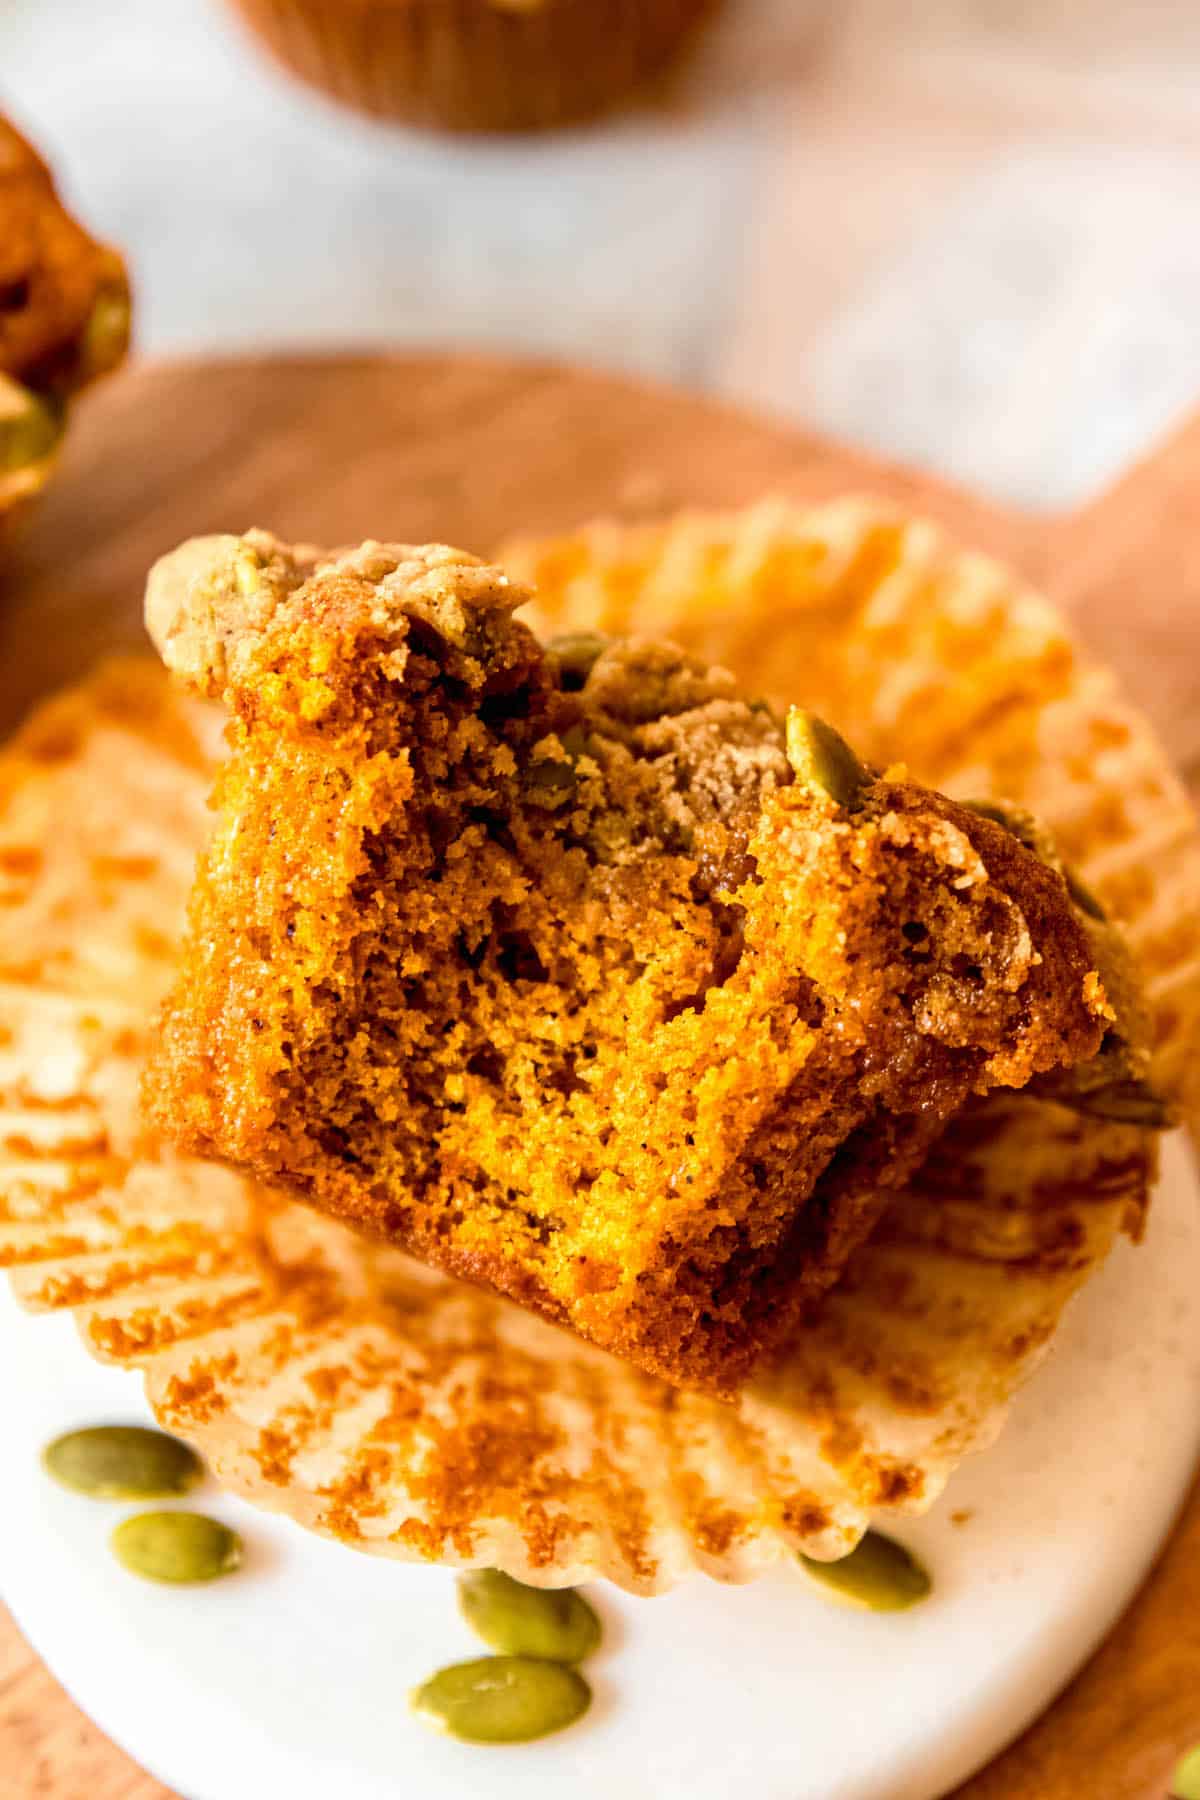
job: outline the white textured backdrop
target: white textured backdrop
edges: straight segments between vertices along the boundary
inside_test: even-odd
[[[1099,486],[1200,394],[1200,9],[1187,0],[736,0],[667,105],[585,132],[522,144],[454,143],[390,132],[337,110],[291,84],[257,54],[213,0],[9,0],[0,7],[0,100],[41,142],[89,219],[129,250],[140,292],[140,345],[150,350],[409,342],[486,344],[568,356],[706,386],[1039,507],[1063,505]]]

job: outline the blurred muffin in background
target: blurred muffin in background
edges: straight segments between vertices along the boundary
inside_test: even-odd
[[[74,393],[123,361],[129,344],[130,296],[126,269],[118,253],[94,240],[61,205],[49,169],[28,141],[0,114],[0,536],[45,486],[55,460]]]
[[[232,0],[235,7],[290,70],[341,101],[376,116],[425,127],[466,132],[525,131],[548,128],[593,117],[611,107],[643,81],[663,70],[717,0]]]

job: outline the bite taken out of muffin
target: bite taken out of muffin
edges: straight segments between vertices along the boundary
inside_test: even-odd
[[[543,644],[512,614],[529,595],[497,569],[446,547],[369,544],[330,557],[258,533],[193,541],[155,567],[146,596],[149,630],[179,681],[230,709],[229,757],[216,778],[216,833],[200,864],[183,958],[143,1090],[154,1127],[183,1151],[230,1162],[451,1273],[494,1289],[673,1384],[729,1395],[803,1319],[950,1121],[976,1095],[1051,1081],[1062,1099],[1120,1034],[1100,928],[1056,865],[1004,822],[860,760],[828,726],[795,708],[783,722],[726,674],[658,641],[576,636]],[[1095,1105],[1105,1074],[1082,1081]]]

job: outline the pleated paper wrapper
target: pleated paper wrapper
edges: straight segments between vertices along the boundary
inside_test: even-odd
[[[0,1193],[0,1253],[27,1308],[72,1310],[94,1355],[141,1371],[158,1420],[196,1446],[230,1490],[367,1552],[498,1567],[551,1586],[601,1576],[639,1594],[660,1591],[692,1572],[743,1581],[796,1554],[843,1555],[874,1517],[928,1508],[964,1455],[995,1437],[1013,1393],[1044,1353],[1067,1302],[1125,1229],[1138,1233],[1154,1164],[1150,1135],[1019,1096],[984,1101],[959,1122],[789,1350],[730,1404],[672,1390],[497,1298],[442,1277],[218,1166],[179,1159],[144,1136],[137,1114],[137,1075],[175,957],[222,721],[213,710],[180,697],[151,661],[107,665],[82,687],[44,704],[0,758]],[[823,711],[876,761],[897,760],[958,794],[1004,796],[1035,808],[1132,937],[1153,1005],[1158,1078],[1185,1108],[1194,1107],[1200,853],[1188,804],[1151,734],[1105,675],[1080,660],[1053,611],[987,563],[866,502],[809,512],[776,504],[725,518],[686,517],[656,528],[597,527],[560,542],[512,546],[512,571],[539,580],[542,624],[652,630],[730,666],[756,691]]]

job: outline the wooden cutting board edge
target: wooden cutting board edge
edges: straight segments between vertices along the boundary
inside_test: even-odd
[[[1200,764],[1200,417],[1195,418],[1108,493],[1069,518],[1036,518],[1001,509],[928,475],[678,391],[543,362],[479,355],[412,352],[145,363],[107,384],[80,413],[55,484],[0,572],[0,725],[6,730],[39,694],[80,674],[104,648],[138,643],[141,579],[152,558],[191,532],[266,524],[284,536],[336,543],[368,535],[450,539],[485,552],[514,529],[558,530],[600,513],[645,518],[682,506],[733,507],[774,491],[816,501],[849,491],[882,493],[1013,566],[1063,604],[1089,648],[1115,666],[1196,791]],[[959,1790],[954,1800],[1077,1800],[1083,1790],[1114,1800],[1160,1800],[1176,1757],[1200,1732],[1200,1486],[1196,1488],[1153,1574],[1107,1641],[1043,1717],[1008,1751]],[[0,1627],[0,1769],[19,1771],[13,1800],[168,1800],[168,1794],[84,1719],[7,1619]]]

